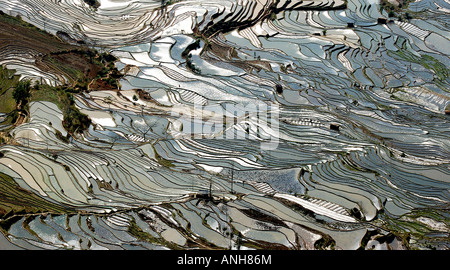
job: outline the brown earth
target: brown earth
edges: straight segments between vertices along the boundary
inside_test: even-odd
[[[72,45],[59,38],[23,21],[20,17],[13,17],[0,12],[0,58],[16,56],[22,58],[34,59],[36,67],[45,72],[51,73],[55,75],[67,84],[74,86],[78,84],[85,85],[91,84],[90,90],[94,90],[113,89],[118,88],[105,81],[97,80],[98,73],[103,67],[108,65],[109,61],[98,61],[99,57],[98,53],[83,45]],[[68,81],[63,80],[64,76]]]

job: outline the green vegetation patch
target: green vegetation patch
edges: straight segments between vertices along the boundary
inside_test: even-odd
[[[388,16],[391,17],[398,17],[400,21],[407,20],[411,19],[412,18],[410,13],[404,11],[406,10],[410,2],[411,3],[415,0],[393,0],[399,4],[394,4],[392,3],[388,0],[381,0],[380,3],[380,11],[386,10],[388,12]]]
[[[14,126],[14,124],[20,124],[25,118],[27,114],[26,110],[28,107],[28,102],[30,90],[30,81],[19,81],[20,76],[14,75],[15,71],[13,70],[9,70],[0,66],[0,113],[7,114],[2,119],[0,123],[0,145],[8,141],[10,137],[9,132]]]
[[[16,109],[16,103],[13,96],[14,89],[18,82],[20,76],[14,75],[15,71],[13,70],[9,70],[0,66],[0,113],[10,113]]]
[[[88,116],[82,113],[74,106],[70,106],[64,113],[63,125],[69,134],[73,134],[81,132],[88,129],[90,124],[91,124],[91,121]]]
[[[176,250],[177,250],[181,248],[177,245],[164,239],[165,238],[157,238],[147,232],[145,232],[138,226],[134,218],[130,221],[130,224],[127,231],[133,236],[139,240],[151,243],[168,247],[169,249]]]
[[[59,109],[63,112],[63,126],[69,134],[73,135],[73,134],[82,132],[87,129],[91,123],[91,121],[88,116],[80,112],[75,105],[73,94],[66,87],[62,86],[58,87],[54,87],[46,85],[36,85],[36,87],[32,90],[31,95],[31,101],[46,101],[51,102],[57,105]]]
[[[426,218],[445,225],[447,229],[450,228],[450,222],[448,218],[450,210],[444,206],[443,207],[414,209],[411,212],[400,217],[392,217],[383,211],[379,211],[379,220],[382,220],[381,227],[389,231],[399,239],[401,239],[404,245],[409,249],[423,249],[421,248],[435,249],[435,245],[439,245],[439,242],[448,242],[445,232],[421,222],[418,221],[419,218]],[[432,233],[437,233],[443,236],[431,236]],[[410,240],[415,239],[415,243]]]
[[[449,78],[450,70],[443,64],[435,58],[429,55],[422,55],[418,56],[410,52],[405,49],[401,49],[397,51],[388,51],[388,55],[395,58],[413,63],[416,63],[421,65],[429,70],[433,71],[436,75],[438,80],[442,82]]]
[[[43,70],[63,75],[69,79],[69,81],[65,83],[77,91],[109,89],[117,89],[119,86],[118,81],[122,76],[113,63],[118,59],[109,53],[100,53],[91,49],[82,48],[71,50],[54,52],[46,55],[37,61],[37,66]]]
[[[20,76],[16,75],[15,74],[15,70],[13,70],[7,69],[2,66],[0,66],[0,95],[4,94],[7,91],[12,88],[18,83]]]
[[[2,227],[8,222],[5,220],[14,215],[21,215],[25,214],[50,212],[55,213],[68,213],[73,211],[72,208],[47,201],[36,194],[20,187],[10,176],[0,172],[0,226]]]
[[[76,82],[84,80],[85,74],[83,69],[79,69],[69,62],[83,64],[86,66],[84,59],[77,58],[73,55],[66,53],[61,55],[49,54],[44,56],[43,60],[53,69],[69,77],[70,81],[74,81]]]
[[[19,109],[24,109],[28,103],[29,97],[30,99],[30,94],[31,82],[28,80],[23,80],[18,82],[15,88],[12,93],[13,98],[15,101]]]
[[[39,33],[47,36],[51,36],[50,34],[34,25],[27,22],[22,19],[20,15],[15,16],[11,16],[7,14],[6,14],[2,11],[0,11],[0,23],[5,23],[11,25],[24,27],[31,30],[39,32]],[[8,30],[6,29],[1,29],[4,30]]]
[[[159,155],[154,146],[152,145],[153,150],[155,159],[156,159],[159,164],[163,166],[168,168],[175,167],[175,166],[172,162],[172,161],[166,159]]]
[[[13,89],[10,89],[1,95],[0,96],[0,113],[9,113],[16,109],[16,103],[13,97]]]

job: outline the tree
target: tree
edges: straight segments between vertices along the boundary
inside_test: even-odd
[[[278,94],[282,94],[283,92],[283,88],[281,84],[276,84],[276,91]]]
[[[63,122],[63,126],[70,134],[74,134],[77,132],[81,132],[89,128],[91,121],[88,116],[80,112],[76,107],[72,106],[67,109],[67,110],[64,115]]]
[[[18,106],[22,107],[27,103],[28,99],[30,96],[30,88],[31,82],[28,80],[24,80],[26,81],[20,81],[17,85],[13,92],[13,97],[15,100]]]
[[[405,17],[407,21],[408,19],[408,21],[412,19],[412,16],[407,12],[405,12]]]
[[[96,9],[96,8],[100,7],[100,3],[96,0],[84,0],[85,4],[86,3],[90,6]]]

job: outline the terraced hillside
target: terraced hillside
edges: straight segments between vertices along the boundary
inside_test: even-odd
[[[100,0],[94,6],[82,0],[0,0],[1,20],[0,44],[1,82],[0,121],[3,141],[0,146],[0,247],[33,249],[449,249],[450,151],[449,92],[450,44],[448,24],[450,2],[446,0],[388,1],[294,0],[184,0],[180,1]],[[20,108],[11,98],[19,81],[31,81],[30,96],[21,111],[22,121],[12,121],[12,113]]]

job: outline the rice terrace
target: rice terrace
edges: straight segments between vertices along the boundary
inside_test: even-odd
[[[0,0],[0,250],[414,250],[449,250],[450,243],[450,0]],[[248,259],[270,262],[270,255]],[[182,264],[194,258],[182,257]],[[201,263],[214,263],[205,257]]]

